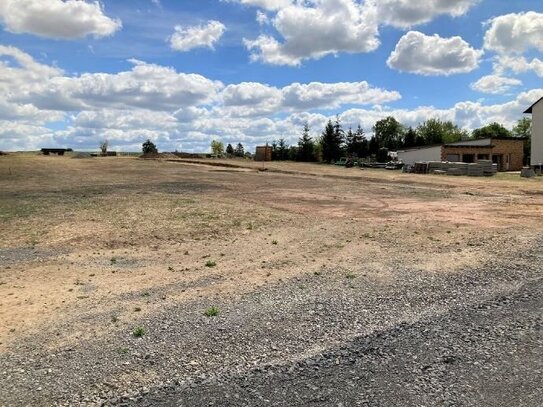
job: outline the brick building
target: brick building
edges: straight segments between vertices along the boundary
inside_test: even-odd
[[[441,161],[474,163],[480,160],[490,160],[498,165],[498,171],[518,171],[523,168],[524,152],[524,145],[525,139],[521,138],[487,138],[483,139],[462,141],[449,144],[443,145],[441,149]]]

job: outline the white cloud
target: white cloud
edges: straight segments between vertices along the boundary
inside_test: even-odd
[[[484,39],[484,45],[486,49],[492,50],[502,54],[521,53],[530,49],[535,49],[543,52],[543,14],[531,11],[517,14],[513,13],[493,18],[487,22],[489,26]]]
[[[15,33],[27,33],[49,38],[62,39],[71,39],[80,38],[90,35],[97,37],[110,36],[122,27],[121,20],[113,19],[105,15],[101,3],[97,1],[91,2],[75,0],[1,0],[0,5],[0,19],[8,31]]]
[[[161,151],[181,150],[190,151],[207,151],[213,137],[232,143],[242,142],[248,149],[284,136],[289,143],[295,143],[305,120],[309,122],[313,136],[320,134],[329,116],[321,111],[328,109],[339,113],[345,127],[355,127],[360,123],[369,134],[376,120],[392,115],[406,125],[415,125],[432,117],[453,121],[462,127],[472,129],[497,120],[509,128],[522,116],[522,112],[543,94],[543,88],[522,93],[509,102],[492,105],[467,101],[458,103],[447,109],[437,109],[431,106],[422,106],[411,109],[391,109],[385,105],[400,98],[399,93],[372,87],[366,82],[332,83],[313,82],[305,84],[295,83],[279,88],[260,83],[242,83],[225,86],[202,76],[180,73],[171,68],[134,60],[132,69],[116,73],[89,73],[74,77],[69,76],[60,69],[39,63],[29,55],[13,47],[0,47],[0,150],[34,149],[46,146],[60,146],[78,149],[97,149],[99,141],[106,137],[111,140],[112,149],[138,151],[146,138],[154,139]],[[60,121],[67,123],[64,130],[54,130],[46,125],[55,122],[55,129]]]
[[[470,72],[477,68],[483,52],[473,48],[459,36],[448,38],[443,38],[437,35],[429,36],[417,31],[410,31],[401,38],[393,51],[387,61],[387,65],[392,68],[400,71],[425,75],[447,75]]]
[[[177,51],[188,51],[195,48],[206,47],[214,50],[214,44],[220,40],[226,29],[226,27],[220,22],[211,20],[205,25],[185,27],[179,25],[175,27],[175,32],[170,38],[170,44],[171,48]]]
[[[270,23],[269,17],[264,13],[259,10],[258,10],[256,14],[256,20],[259,24],[260,25],[266,25]]]
[[[257,83],[243,83],[227,86],[221,94],[223,102],[219,109],[222,113],[233,117],[238,116],[271,115],[284,112],[292,112],[308,110],[338,108],[345,105],[378,105],[398,100],[402,97],[398,92],[372,87],[365,82],[353,82],[331,83],[312,82],[307,84],[294,83],[280,89]]]
[[[224,1],[236,2],[245,5],[259,7],[268,10],[278,10],[286,7],[290,5],[295,1],[292,0],[221,0]]]
[[[509,78],[492,74],[494,75],[488,75],[481,78],[477,81],[471,84],[470,87],[474,90],[484,93],[495,94],[502,94],[507,92],[513,87],[522,85],[522,81],[513,78]]]
[[[41,88],[20,94],[13,99],[21,102],[32,103],[41,108],[61,110],[92,110],[106,108],[115,109],[144,108],[142,109],[173,111],[181,107],[209,103],[215,99],[218,91],[224,86],[219,82],[210,80],[200,75],[192,74],[178,73],[172,68],[132,60],[134,66],[132,70],[114,74],[98,73],[87,73],[77,77],[57,77],[53,78]]]
[[[406,28],[423,23],[427,23],[440,15],[449,15],[453,17],[461,16],[467,13],[473,6],[482,0],[426,0],[422,1],[404,0],[377,0],[376,5],[378,10],[381,23],[401,28]]]
[[[272,21],[273,25],[285,41],[281,42],[269,35],[261,35],[255,40],[244,39],[244,44],[251,53],[251,60],[278,65],[287,65],[296,66],[301,64],[304,59],[318,59],[330,54],[342,52],[356,53],[373,51],[379,46],[377,13],[374,7],[352,0],[317,0],[305,2],[298,2],[280,9]]]
[[[501,56],[496,57],[494,64],[494,70],[499,73],[510,71],[517,74],[532,71],[539,77],[543,77],[543,61],[537,58],[533,58],[530,62],[524,57],[514,57],[501,55]]]

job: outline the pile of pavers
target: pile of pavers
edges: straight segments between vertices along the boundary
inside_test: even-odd
[[[475,163],[452,162],[430,161],[427,164],[426,173],[431,174],[459,175],[476,176],[494,176],[497,172],[497,164],[492,163],[490,160],[480,160]]]

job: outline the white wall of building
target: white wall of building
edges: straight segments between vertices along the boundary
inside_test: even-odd
[[[423,161],[441,161],[441,146],[434,146],[432,147],[425,147],[416,149],[412,149],[404,151],[398,151],[398,159],[408,165],[412,165],[416,162]]]
[[[538,165],[543,162],[543,100],[541,100],[532,107],[532,125],[531,148],[531,165],[534,166]]]

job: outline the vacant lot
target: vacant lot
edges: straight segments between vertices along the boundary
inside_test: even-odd
[[[408,405],[539,406],[543,395],[542,271],[543,251],[543,180],[501,174],[491,179],[416,175],[305,164],[230,162],[244,168],[205,165],[200,162],[111,158],[82,159],[13,154],[0,158],[0,406],[47,405],[334,405]]]

